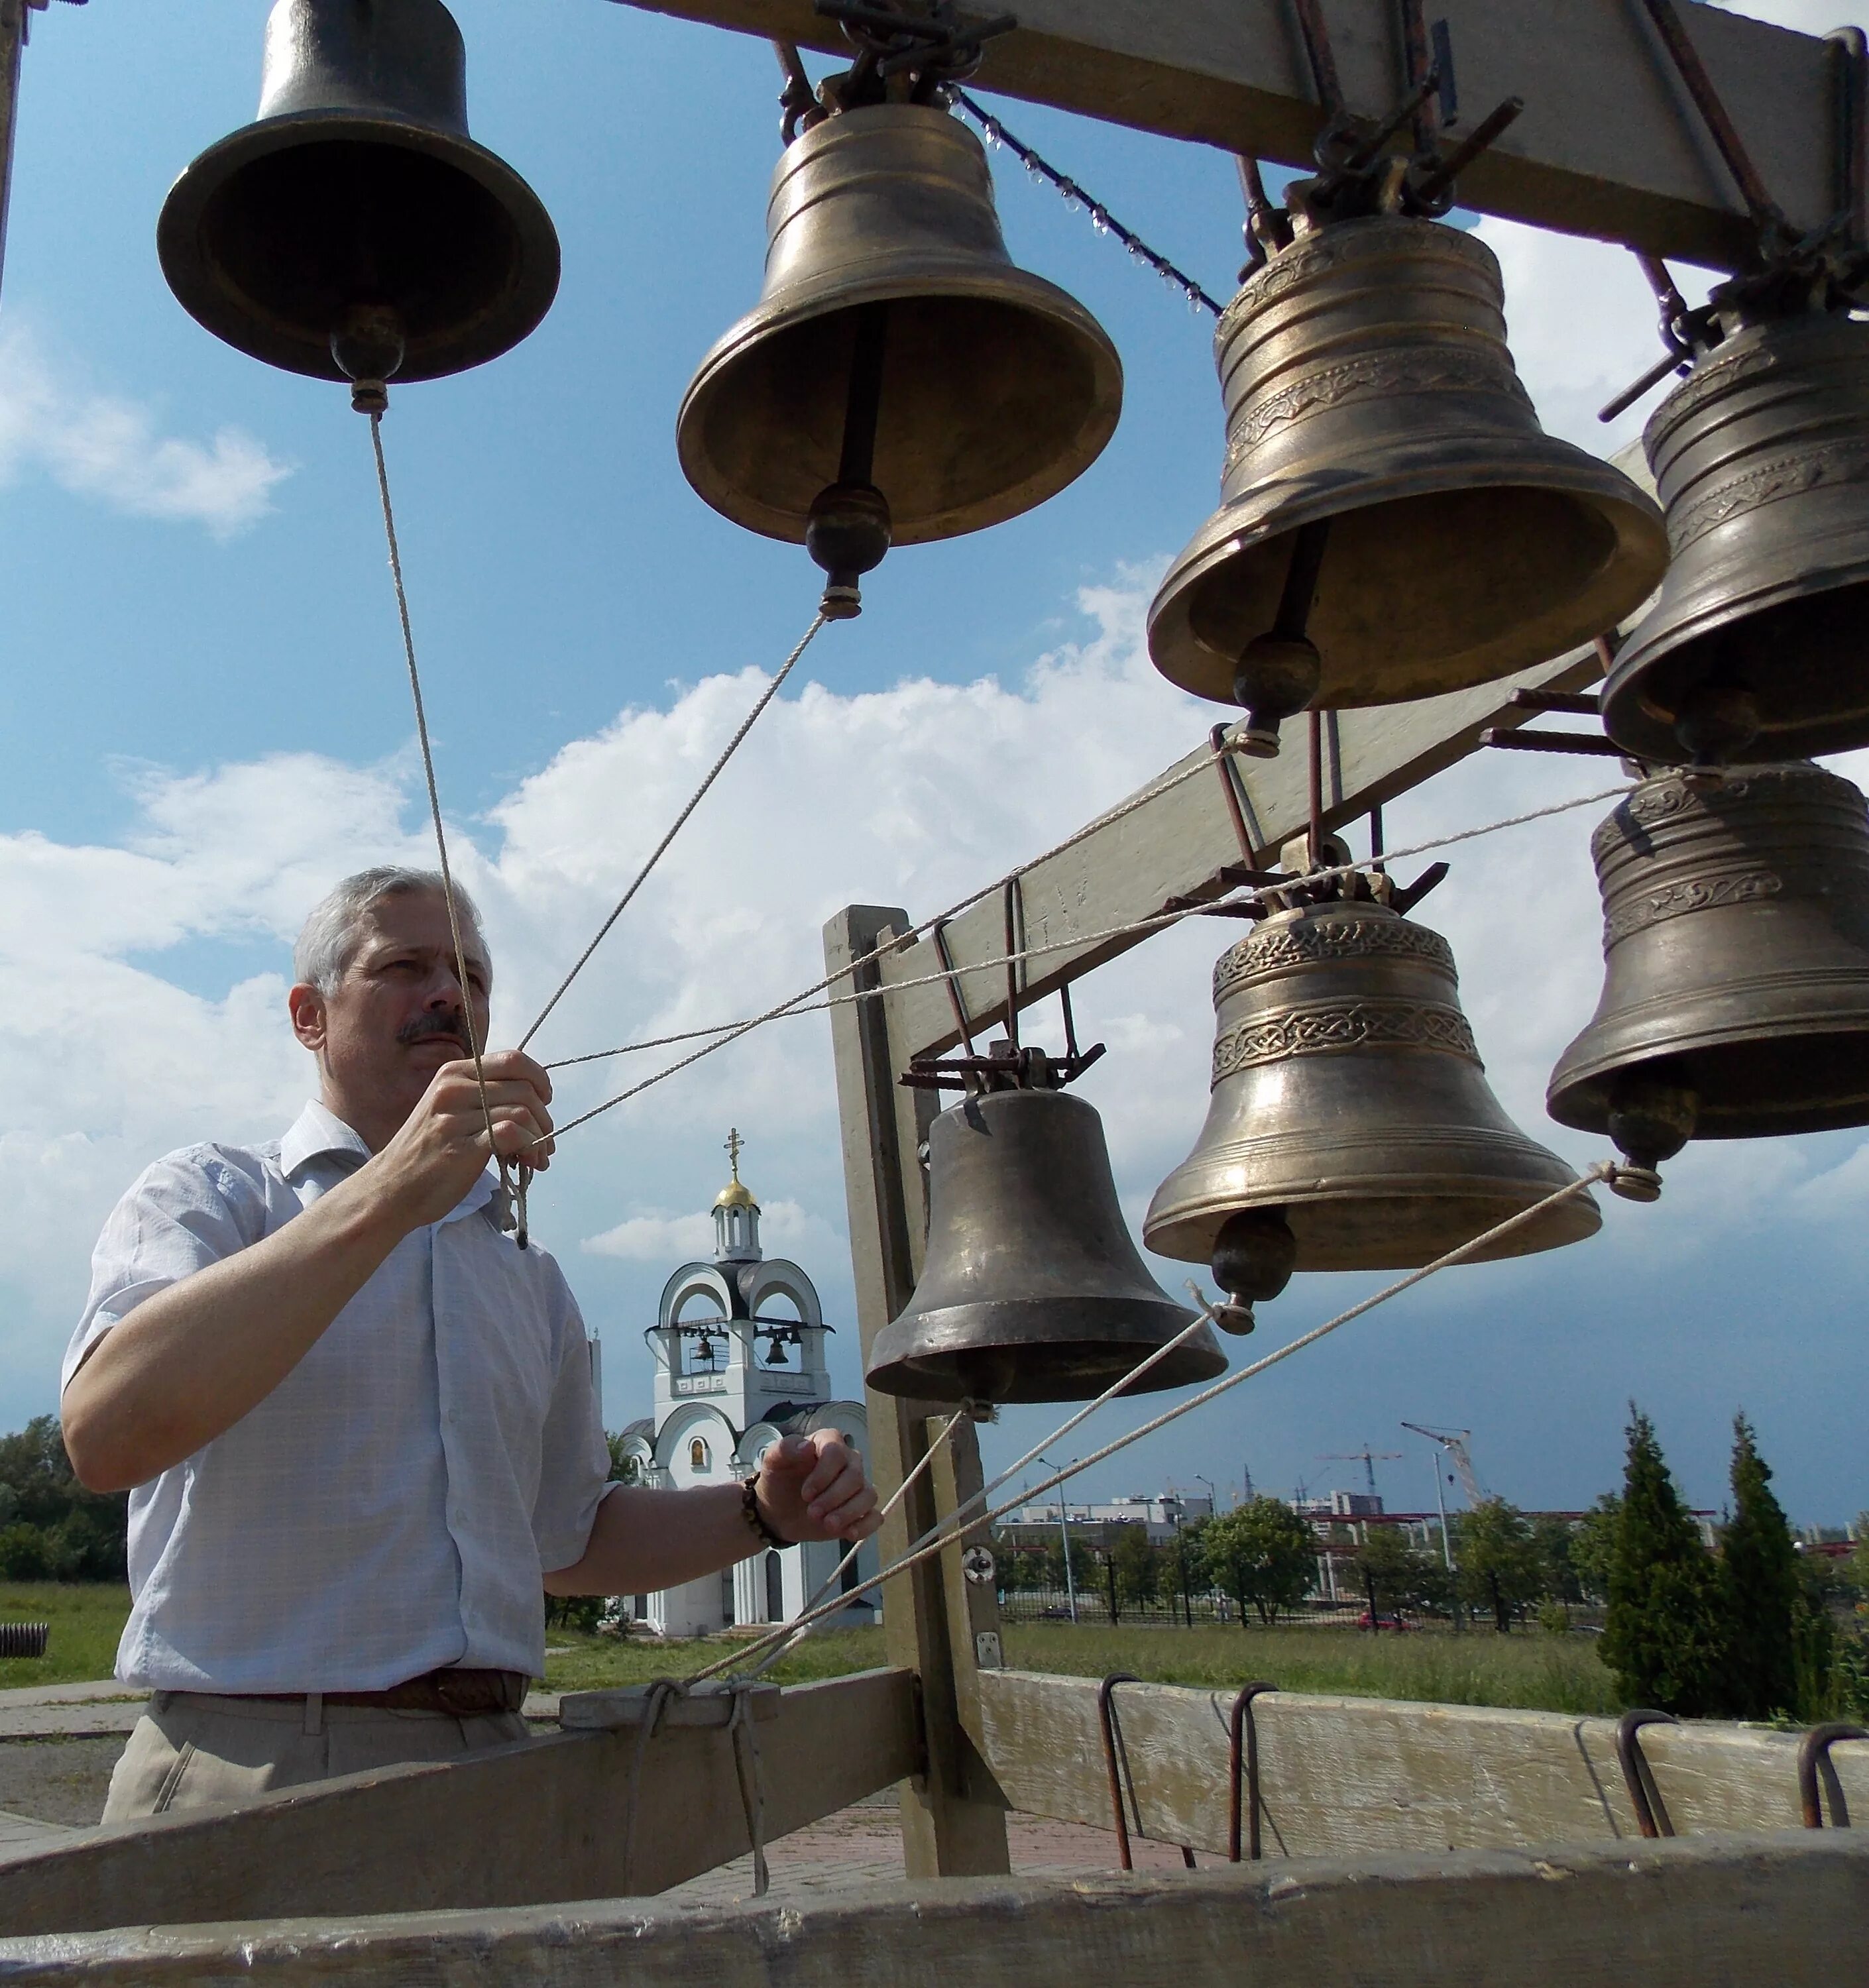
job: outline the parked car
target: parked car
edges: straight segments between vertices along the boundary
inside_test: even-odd
[[[1396,1615],[1383,1613],[1373,1616],[1366,1608],[1358,1619],[1358,1628],[1365,1631],[1378,1631],[1388,1630],[1400,1632],[1411,1631],[1417,1626]]]

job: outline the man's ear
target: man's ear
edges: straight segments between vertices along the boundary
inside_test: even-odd
[[[326,1035],[326,1017],[324,999],[320,991],[310,985],[295,984],[288,992],[288,1007],[294,1032],[301,1045],[315,1053],[323,1048]]]

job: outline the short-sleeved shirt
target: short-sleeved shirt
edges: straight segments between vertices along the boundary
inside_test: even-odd
[[[449,1665],[541,1674],[543,1655],[541,1575],[581,1558],[611,1468],[581,1315],[558,1265],[536,1246],[522,1252],[497,1221],[496,1178],[489,1170],[448,1217],[407,1235],[279,1386],[234,1425],[130,1495],[128,1552],[133,1607],[118,1653],[117,1676],[139,1687],[238,1693],[374,1690]],[[204,1144],[171,1154],[148,1168],[112,1212],[95,1249],[90,1299],[64,1362],[64,1385],[97,1339],[151,1296],[274,1233],[370,1157],[356,1132],[314,1101],[281,1140],[252,1148]]]

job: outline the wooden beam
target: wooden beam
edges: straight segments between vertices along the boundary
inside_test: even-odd
[[[1004,1801],[962,1719],[976,1658],[966,1613],[950,1614],[943,1561],[956,1558],[959,1546],[894,1580],[883,1595],[885,1647],[892,1662],[913,1672],[919,1682],[923,1770],[899,1790],[906,1870],[911,1877],[994,1874],[1009,1869]],[[916,1148],[932,1100],[897,1086],[889,1019],[882,998],[832,1009],[832,1037],[862,1361],[866,1370],[874,1337],[908,1303],[919,1273],[926,1217]],[[926,1453],[933,1405],[870,1391],[867,1396],[872,1478],[886,1498]],[[978,1481],[977,1439],[970,1424],[957,1432],[953,1459],[939,1479],[931,1466],[886,1522],[878,1542],[885,1561],[897,1557],[953,1503],[953,1469]],[[888,931],[907,931],[911,921],[902,910],[862,905],[842,911],[824,927],[825,966],[835,972],[871,953]],[[878,985],[874,964],[858,969],[852,984],[860,992]]]
[[[1633,1840],[1640,1831],[1617,1760],[1613,1720],[1536,1712],[1275,1693],[1255,1700],[1265,1855],[1275,1858]],[[1009,1670],[980,1678],[985,1750],[1009,1798],[1021,1810],[1109,1828],[1112,1821],[1096,1709],[1097,1682]],[[1146,1834],[1222,1854],[1227,1844],[1230,1763],[1227,1719],[1232,1694],[1156,1685],[1124,1685],[1116,1698]],[[1796,1828],[1800,1823],[1796,1733],[1699,1723],[1644,1729],[1640,1740],[1676,1830],[1681,1834]],[[1831,1753],[1853,1817],[1869,1817],[1869,1743],[1846,1743]]]
[[[1468,130],[1508,95],[1525,99],[1524,113],[1461,181],[1462,204],[1546,228],[1607,238],[1720,268],[1738,267],[1749,241],[1741,202],[1641,9],[1630,0],[1437,0],[1432,12],[1451,27],[1462,130]],[[1145,130],[1307,167],[1321,120],[1288,0],[1017,0],[1017,30],[990,42],[974,88],[1027,99]],[[1769,189],[1800,230],[1818,226],[1839,208],[1834,52],[1820,39],[1683,0],[1690,35]],[[1403,73],[1393,0],[1329,0],[1326,9],[1346,97],[1356,111],[1384,114],[1398,98]],[[652,10],[848,56],[839,30],[804,0],[631,0]],[[1124,213],[1146,233],[1147,217]]]
[[[1855,1977],[1869,1906],[1869,1832],[1827,1832],[1777,1837],[1361,1859],[1173,1874],[942,1882],[706,1910],[604,1902],[568,1909],[148,1931],[49,1941],[0,1941],[0,1977],[20,1988],[374,1988],[388,1983],[503,1988],[852,1988],[852,1983],[903,1988],[1187,1988],[1250,1982],[1254,1988],[1829,1988]]]
[[[1267,864],[1309,820],[1308,756],[1290,742],[1276,760],[1250,761],[1231,754],[1231,774],[1206,744],[1177,761],[1168,774],[1205,764],[1211,769],[1168,788],[1150,803],[1021,873],[1016,902],[1027,945],[1078,942],[1024,962],[1020,968],[1021,1009],[1143,942],[1147,931],[1094,938],[1158,914],[1171,898],[1218,895],[1208,882],[1224,864]],[[1529,715],[1507,701],[1516,687],[1575,690],[1601,675],[1594,651],[1581,650],[1499,683],[1431,700],[1329,715],[1325,824],[1346,825],[1478,750],[1483,729],[1518,726]],[[881,962],[882,982],[890,992],[890,1034],[904,1070],[911,1055],[945,1050],[960,1040],[951,995],[945,984],[904,986],[940,972],[934,945],[917,940]],[[960,915],[942,933],[977,1034],[1003,1023],[1007,1000],[1004,968],[970,964],[1004,956],[1005,907],[997,892]],[[1230,777],[1240,798],[1249,847],[1242,850],[1223,781]],[[1238,931],[1216,927],[1215,952]],[[1600,762],[1612,779],[1615,762]]]
[[[67,1845],[0,1861],[0,1934],[36,1936],[142,1924],[498,1906],[662,1891],[744,1852],[749,1844],[730,1740],[723,1727],[676,1727],[657,1733],[645,1764],[633,1871],[623,1870],[626,1792],[638,1736],[632,1731],[571,1731],[447,1763],[361,1773],[283,1793],[235,1810],[177,1814],[96,1831]],[[917,1763],[912,1679],[904,1671],[882,1670],[785,1690],[775,1717],[757,1725],[768,1838],[780,1837],[912,1773]]]

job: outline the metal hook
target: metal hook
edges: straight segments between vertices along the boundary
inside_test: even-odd
[[[1832,1828],[1851,1827],[1846,1797],[1834,1767],[1829,1757],[1830,1747],[1839,1740],[1869,1740],[1869,1728],[1844,1721],[1820,1724],[1807,1731],[1799,1742],[1797,1772],[1803,1826],[1810,1830],[1824,1827],[1819,1778],[1829,1799]]]
[[[1628,1795],[1635,1810],[1641,1835],[1647,1839],[1674,1837],[1676,1834],[1665,1804],[1638,1738],[1640,1728],[1654,1724],[1678,1725],[1680,1722],[1671,1715],[1654,1709],[1627,1711],[1618,1721],[1615,1734],[1616,1751]]]
[[[1098,1709],[1121,1868],[1126,1871],[1133,1870],[1130,1826],[1125,1807],[1126,1784],[1129,1807],[1134,1816],[1134,1835],[1146,1839],[1132,1771],[1115,1708],[1112,1694],[1117,1684],[1143,1682],[1133,1674],[1117,1672],[1105,1676],[1098,1686]],[[1185,1868],[1196,1868],[1192,1848],[1181,1845]]]
[[[1262,1855],[1261,1825],[1261,1800],[1258,1742],[1251,1702],[1258,1696],[1278,1688],[1266,1680],[1244,1684],[1234,1699],[1229,1717],[1231,1756],[1228,1858],[1233,1863],[1241,1862],[1244,1819],[1248,1860],[1260,1861]],[[1248,1820],[1242,1816],[1242,1776],[1244,1781]]]

